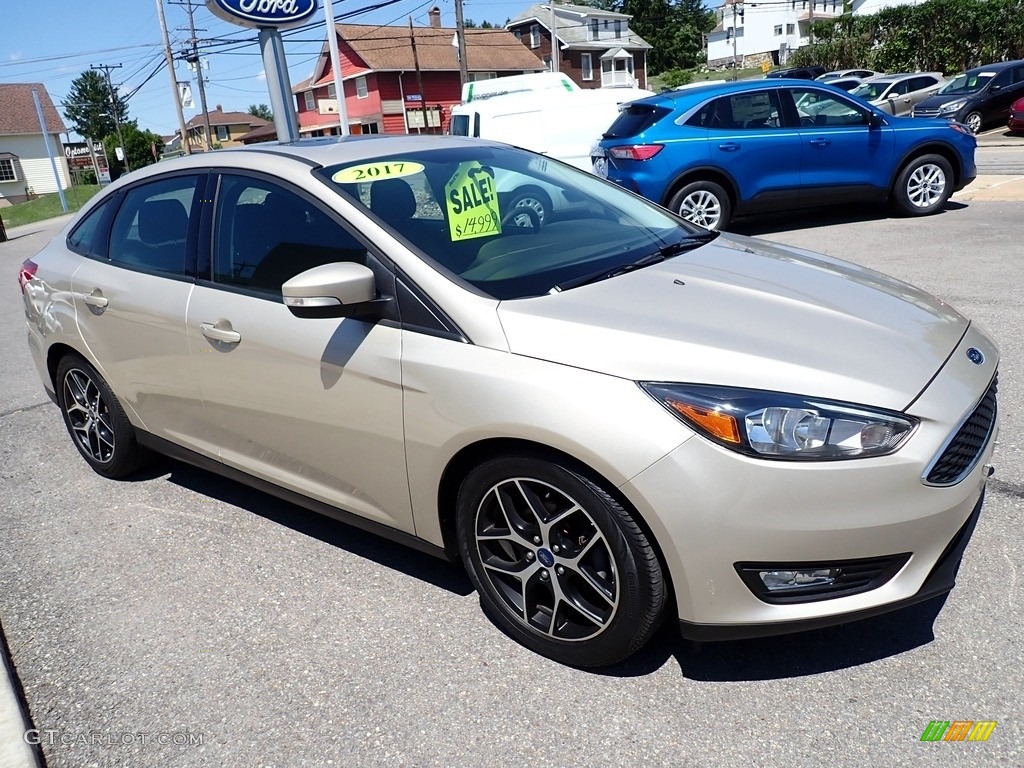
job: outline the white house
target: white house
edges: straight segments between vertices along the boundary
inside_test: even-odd
[[[791,52],[810,42],[810,29],[815,21],[835,18],[843,12],[843,0],[766,0],[759,2],[746,0],[728,0],[716,10],[717,20],[716,26],[708,35],[708,65],[712,68],[732,67],[734,60],[739,68],[757,66],[766,61],[774,65],[785,65]],[[873,0],[880,3],[887,0]]]
[[[19,83],[15,84],[0,84],[0,179],[0,196],[12,203],[24,201],[30,196],[56,192],[57,186],[46,148],[32,93],[37,90],[51,144],[56,157],[62,188],[69,187],[69,174],[59,134],[66,131],[62,118],[55,108],[44,86],[38,83]]]

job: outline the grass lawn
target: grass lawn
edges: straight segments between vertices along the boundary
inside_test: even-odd
[[[60,199],[57,193],[43,195],[36,199],[0,209],[0,215],[7,229],[63,215]],[[65,197],[68,204],[69,212],[76,211],[97,193],[100,189],[100,185],[82,185],[65,190]]]
[[[704,73],[695,73],[693,77],[692,82],[732,80],[732,70],[717,70]],[[742,80],[754,78],[762,78],[763,74],[760,68],[751,68],[749,69],[740,69],[737,73],[737,79]],[[652,76],[649,78],[648,89],[656,92],[660,90],[663,84],[659,76]]]

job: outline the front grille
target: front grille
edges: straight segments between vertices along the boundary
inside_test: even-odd
[[[910,558],[910,553],[902,553],[888,556],[829,562],[775,563],[761,563],[741,562],[734,565],[740,578],[757,598],[766,603],[775,604],[803,603],[848,596],[878,588],[893,578]],[[760,572],[781,570],[830,570],[833,574],[833,583],[775,592],[769,592],[760,576]]]
[[[913,117],[937,117],[939,114],[939,108],[915,108],[913,111]]]
[[[973,468],[987,443],[995,424],[997,416],[997,390],[998,376],[995,376],[981,401],[970,416],[962,425],[934,463],[926,477],[926,482],[931,485],[949,486],[960,482]]]

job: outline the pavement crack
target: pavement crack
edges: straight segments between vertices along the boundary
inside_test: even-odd
[[[0,412],[0,418],[4,418],[13,415],[33,410],[48,405],[52,405],[52,401],[48,400],[30,405],[17,408],[3,412]]]

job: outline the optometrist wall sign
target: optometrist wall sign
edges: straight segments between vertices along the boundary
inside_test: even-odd
[[[272,28],[283,29],[298,25],[311,20],[318,10],[318,0],[206,0],[207,7],[213,14],[226,21],[242,26],[254,28]]]

